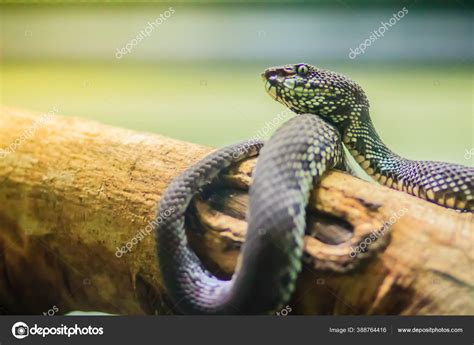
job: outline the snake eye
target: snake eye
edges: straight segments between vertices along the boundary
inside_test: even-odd
[[[304,65],[299,65],[296,70],[297,74],[302,75],[300,76],[305,76],[308,72],[308,68],[307,66],[303,64]]]

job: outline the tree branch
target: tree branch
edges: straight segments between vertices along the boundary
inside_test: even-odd
[[[161,283],[154,250],[154,236],[149,225],[154,217],[158,200],[169,182],[186,168],[210,152],[210,148],[149,134],[111,127],[85,120],[42,115],[8,108],[0,108],[0,194],[0,303],[4,313],[36,314],[46,312],[56,305],[60,314],[75,310],[92,310],[123,314],[165,314],[174,310]],[[341,172],[333,171],[328,174],[314,191],[308,209],[308,233],[305,239],[305,268],[300,276],[295,294],[289,304],[292,314],[474,314],[472,233],[474,221],[472,213],[461,214],[393,190],[357,179]],[[246,227],[247,190],[255,160],[247,160],[224,175],[219,183],[196,200],[188,213],[189,236],[193,247],[208,266],[224,277],[232,273]],[[357,250],[365,246],[369,249],[365,254]]]

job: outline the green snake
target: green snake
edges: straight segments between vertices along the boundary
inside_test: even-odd
[[[265,144],[253,140],[229,146],[215,151],[173,180],[160,200],[158,215],[172,209],[172,213],[156,225],[157,258],[164,285],[177,310],[187,314],[263,314],[278,310],[289,300],[302,265],[303,239],[305,228],[305,211],[312,188],[328,170],[334,168],[347,169],[343,148],[343,143],[367,174],[380,183],[445,207],[472,212],[474,208],[474,168],[441,162],[408,160],[392,152],[380,139],[369,116],[369,102],[360,86],[345,76],[304,63],[268,68],[262,75],[267,93],[298,115],[283,124]],[[253,173],[249,194],[248,229],[235,272],[230,280],[218,279],[206,269],[189,245],[186,237],[184,216],[191,199],[218,178],[219,174],[234,163],[259,154]]]

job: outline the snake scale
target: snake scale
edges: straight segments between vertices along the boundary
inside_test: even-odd
[[[158,215],[171,208],[175,211],[156,226],[157,257],[164,284],[169,295],[179,311],[188,314],[263,314],[278,310],[289,300],[302,265],[301,261],[305,226],[305,212],[310,192],[326,171],[334,168],[347,169],[343,148],[343,143],[367,174],[380,183],[445,207],[472,212],[474,208],[474,168],[440,162],[408,160],[394,153],[386,147],[376,132],[369,115],[369,102],[360,86],[345,76],[304,63],[269,68],[262,75],[267,93],[298,115],[282,125],[266,143],[250,141],[229,146],[215,151],[173,180],[160,200]],[[248,229],[235,272],[230,280],[220,280],[209,272],[189,246],[186,236],[184,216],[191,199],[218,178],[219,174],[234,163],[259,154],[249,193]]]

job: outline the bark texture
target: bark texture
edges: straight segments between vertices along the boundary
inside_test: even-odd
[[[47,116],[10,108],[0,108],[0,176],[0,312],[11,314],[39,314],[47,312],[55,306],[60,314],[75,310],[94,311],[122,314],[165,314],[173,312],[173,306],[167,298],[156,263],[153,233],[148,233],[161,195],[170,181],[187,167],[211,152],[210,148],[155,135],[107,126],[90,121],[53,115]],[[412,315],[435,314],[474,314],[474,284],[472,238],[474,223],[473,213],[458,213],[399,192],[358,179],[341,172],[333,171],[314,189],[308,210],[308,230],[305,239],[305,264],[294,295],[287,308],[290,314],[395,314]],[[229,170],[213,188],[196,199],[188,213],[189,236],[192,245],[208,266],[224,277],[232,274],[246,228],[245,216],[248,189],[255,160],[251,159]],[[128,242],[130,249],[120,251]],[[358,253],[365,246],[369,251]]]

